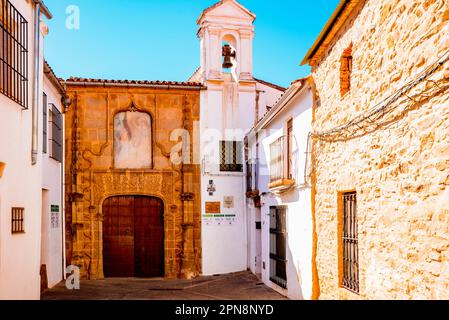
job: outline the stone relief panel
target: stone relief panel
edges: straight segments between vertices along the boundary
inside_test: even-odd
[[[92,205],[99,206],[102,199],[108,195],[131,194],[129,193],[141,194],[143,190],[148,191],[147,193],[160,198],[171,204],[174,201],[173,194],[174,174],[172,172],[146,173],[129,173],[94,172],[93,195],[93,201]]]
[[[122,112],[117,114],[114,119],[114,162],[115,168],[122,169],[134,169],[151,168],[152,164],[152,129],[151,117],[147,113],[139,112],[130,112]]]

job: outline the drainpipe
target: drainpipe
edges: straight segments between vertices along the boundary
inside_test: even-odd
[[[33,105],[32,112],[32,142],[31,159],[32,165],[36,165],[37,161],[38,149],[38,114],[39,106],[40,84],[40,76],[39,78],[40,70],[40,47],[41,49],[40,40],[40,16],[42,11],[48,19],[52,19],[52,15],[49,11],[47,7],[43,4],[42,0],[33,0],[36,5],[35,16],[35,32],[34,47],[35,61],[34,68],[35,66],[34,83]]]
[[[63,156],[61,162],[60,174],[61,184],[61,222],[62,260],[62,279],[65,280],[66,278],[66,237],[65,232],[66,228],[65,211],[66,207],[65,198],[65,167],[66,161],[65,157],[66,147],[65,138],[63,141]],[[61,100],[63,109],[62,111],[63,115],[63,127],[62,132],[65,137],[66,127],[65,115],[69,108],[72,102],[70,98],[68,97],[66,84],[64,84],[64,92]]]
[[[39,77],[40,63],[40,21],[41,5],[40,1],[35,0],[36,7],[35,16],[35,28],[34,51],[35,57],[34,68],[34,92],[33,96],[32,119],[32,144],[31,157],[32,165],[36,165],[37,161],[38,149],[38,112],[40,85]]]

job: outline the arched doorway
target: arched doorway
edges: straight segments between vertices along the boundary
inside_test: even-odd
[[[164,259],[164,205],[161,199],[153,197],[141,196],[115,196],[105,200],[103,204],[103,249],[104,273],[105,277],[163,277],[165,264]]]

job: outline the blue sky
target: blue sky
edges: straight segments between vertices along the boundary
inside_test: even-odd
[[[217,2],[216,0],[45,0],[54,16],[53,20],[47,22],[50,30],[45,42],[45,56],[59,77],[66,78],[73,76],[113,79],[162,80],[185,81],[199,65],[199,41],[196,35],[197,30],[196,21],[203,9]],[[261,0],[242,0],[239,2],[257,14],[256,27],[256,37],[254,45],[254,76],[286,87],[294,80],[309,74],[309,68],[298,65],[318,35],[340,0],[279,0],[275,1]],[[66,28],[66,8],[72,4],[80,8],[80,30],[70,30]]]

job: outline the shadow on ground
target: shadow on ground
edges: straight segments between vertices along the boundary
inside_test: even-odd
[[[111,278],[103,280],[97,280],[81,281],[80,290],[67,290],[64,281],[55,287],[45,292],[42,296],[42,300],[286,300],[286,298],[266,286],[262,283],[252,274],[248,272],[242,272],[232,274],[208,277],[202,277],[192,280],[176,280],[121,278]]]

